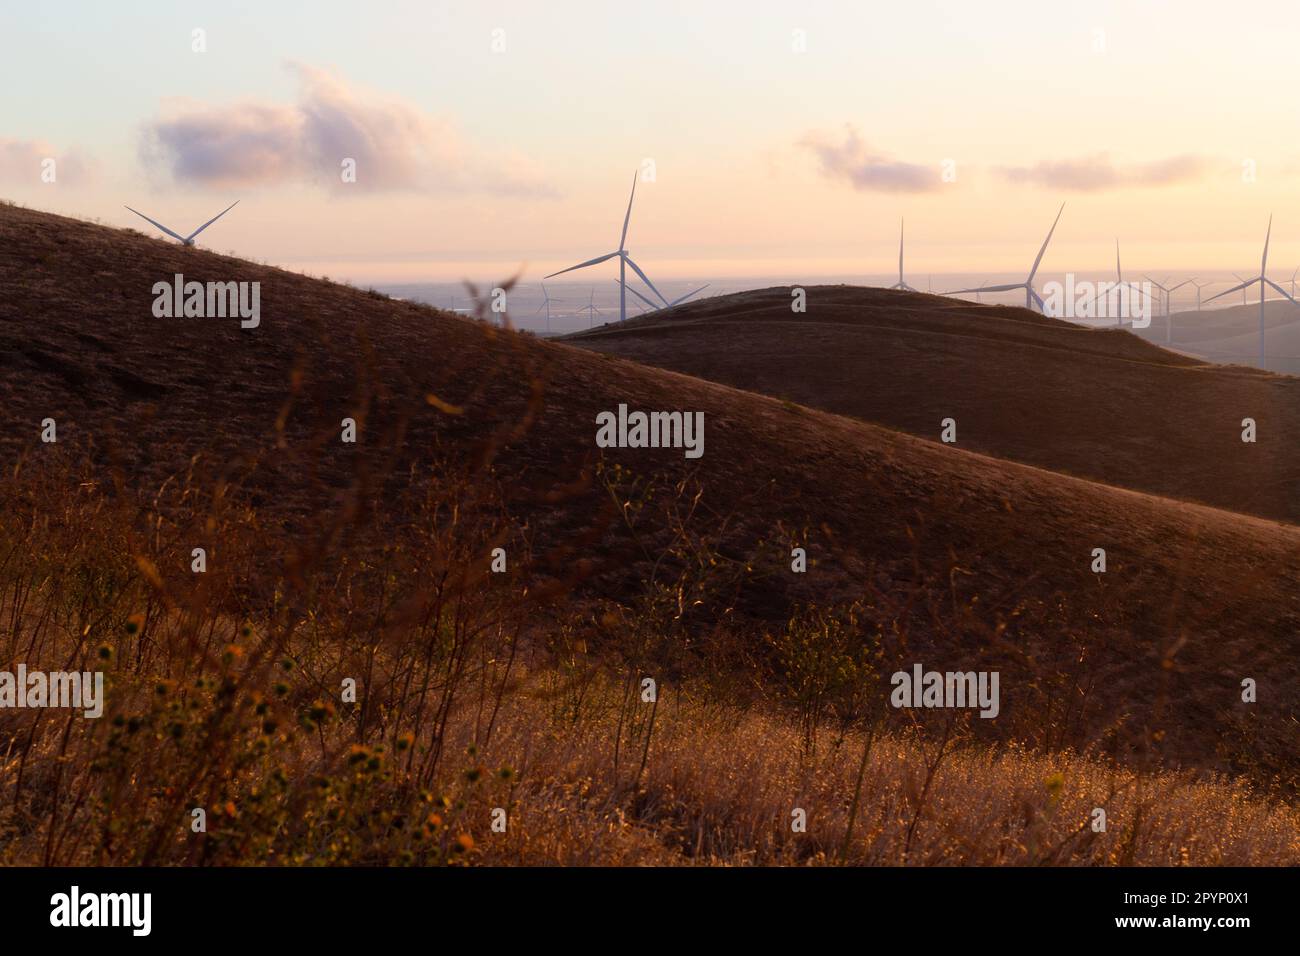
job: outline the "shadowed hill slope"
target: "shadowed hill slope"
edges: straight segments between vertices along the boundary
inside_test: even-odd
[[[1257,299],[1245,306],[1237,305],[1200,312],[1194,311],[1174,312],[1171,329],[1168,316],[1155,316],[1150,328],[1136,332],[1144,338],[1162,346],[1169,340],[1169,346],[1212,362],[1258,367],[1259,343],[1259,307]],[[1271,371],[1291,375],[1300,375],[1300,308],[1285,300],[1268,300],[1265,310],[1266,368]]]
[[[573,344],[937,439],[943,418],[955,418],[961,447],[1115,485],[1296,523],[1300,521],[1300,379],[1210,365],[1164,350],[1125,331],[1083,328],[1018,308],[982,305],[924,294],[843,286],[808,287],[807,313],[793,314],[789,288],[769,289],[710,299],[568,337]],[[1241,442],[1243,418],[1258,422],[1257,443]]]
[[[398,486],[436,459],[471,460],[494,448],[492,478],[502,486],[507,511],[555,573],[590,561],[586,592],[617,598],[645,576],[656,552],[676,535],[660,510],[645,508],[635,535],[607,515],[611,494],[593,474],[602,459],[666,488],[682,480],[700,489],[694,527],[722,554],[754,565],[739,606],[754,617],[779,620],[795,601],[867,600],[895,657],[941,670],[994,667],[1002,671],[1002,719],[975,722],[978,731],[1030,737],[1045,708],[1066,712],[1070,736],[1046,744],[1117,743],[1177,762],[1291,777],[1297,753],[1294,688],[1300,673],[1300,529],[1070,478],[714,383],[500,330],[437,311],[199,250],[27,210],[0,206],[0,450],[6,470],[71,446],[112,467],[143,495],[199,457],[219,474],[237,460],[262,462],[239,492],[262,511],[307,524],[348,492],[356,471],[385,470],[376,508],[394,508]],[[1102,370],[1117,362],[1162,374],[1203,375],[1204,370],[1126,336],[1065,335],[1048,322],[1010,310],[989,310],[1003,349],[1083,356]],[[635,409],[703,411],[706,423],[704,456],[692,462],[678,450],[596,449],[595,416],[623,402]],[[232,318],[154,318],[152,286],[178,273],[197,281],[261,281],[261,324],[246,331]],[[809,369],[810,382],[840,382],[848,395],[859,375],[839,350]],[[896,381],[938,423],[927,377]],[[1046,401],[1023,385],[1019,403],[1001,414],[1034,416]],[[805,544],[813,561],[806,574],[790,573],[789,548]],[[980,417],[958,406],[963,442],[975,446]],[[355,446],[337,441],[342,417],[356,417],[361,437]],[[1242,705],[1238,685],[1245,676],[1259,681],[1260,704]],[[41,421],[57,420],[60,446],[40,444]],[[897,348],[935,355],[900,327]],[[1091,551],[1108,551],[1107,574],[1090,573]],[[957,330],[930,338],[972,338]],[[1106,435],[1091,438],[1102,456]],[[954,376],[966,366],[948,358]]]

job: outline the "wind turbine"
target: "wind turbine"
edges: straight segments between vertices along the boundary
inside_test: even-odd
[[[665,306],[669,304],[641,269],[631,258],[626,249],[626,241],[635,189],[637,174],[634,173],[631,193],[618,249],[613,252],[591,259],[544,277],[549,278],[601,263],[617,256],[620,261],[619,281],[620,285],[620,320],[626,320],[626,267],[630,266],[664,304]]]
[[[1183,281],[1172,287],[1168,287],[1144,274],[1145,279],[1164,293],[1164,312],[1167,317],[1171,312],[1171,302],[1170,297],[1172,292],[1191,282],[1191,279]],[[1165,283],[1169,281],[1168,275],[1165,280]]]
[[[904,220],[900,218],[899,270],[898,275],[898,282],[888,288],[892,290],[899,290],[915,292],[919,291],[907,284],[904,278]]]
[[[1300,267],[1297,267],[1290,280],[1292,297],[1294,297],[1296,293],[1296,286],[1297,274],[1300,274]]]
[[[1300,306],[1299,302],[1273,281],[1267,278],[1266,271],[1268,248],[1271,235],[1271,216],[1270,214],[1261,262],[1260,275],[1244,281],[1241,286],[1232,288],[1212,297],[1209,301],[1235,291],[1240,288],[1244,291],[1248,286],[1258,282],[1260,295],[1259,308],[1260,355],[1259,368],[1265,368],[1266,351],[1265,346],[1265,300],[1266,286],[1272,288],[1294,304]]]
[[[194,246],[195,237],[223,216],[238,204],[239,200],[237,201],[187,236],[182,236],[163,225],[128,206],[123,207],[149,222],[163,232],[179,241],[185,246]]]
[[[1166,343],[1170,344],[1172,340],[1172,315],[1171,298],[1172,292],[1188,284],[1193,284],[1195,276],[1168,288],[1147,276],[1143,276],[1164,293],[1164,312],[1166,319]],[[1199,310],[1199,286],[1198,288],[1198,312]],[[1168,276],[1165,281],[1169,281]]]
[[[1026,308],[1033,309],[1036,304],[1039,312],[1043,312],[1044,306],[1043,299],[1034,291],[1033,282],[1035,276],[1064,208],[1063,201],[1056,218],[1040,249],[1026,280],[1020,283],[991,286],[983,286],[978,289],[962,289],[948,294],[952,295],[976,292],[1000,292],[1011,291],[1024,288],[1026,297]]]
[[[1123,302],[1122,297],[1124,293],[1120,291],[1125,287],[1122,270],[1119,241],[1117,237],[1116,242],[1116,282],[1115,287],[1108,291],[1106,298],[1108,312],[1111,295],[1117,295],[1121,297],[1120,301]],[[1116,323],[1117,327],[1122,325],[1123,316],[1118,313],[1120,309],[1116,308]],[[1093,301],[1100,297],[1101,293],[1100,291],[1093,296]],[[1142,295],[1147,293],[1139,289],[1137,294]]]
[[[1196,309],[1198,313],[1201,311],[1201,289],[1213,283],[1210,281],[1202,282],[1197,282],[1194,276],[1190,281],[1195,287],[1197,292]]]
[[[594,316],[603,314],[599,308],[594,306],[594,287],[592,287],[589,305],[578,310],[579,313],[587,313],[589,316],[589,329],[594,323]]]
[[[1237,273],[1233,272],[1234,277],[1241,282],[1249,284],[1249,280],[1245,279]],[[1243,305],[1248,305],[1246,288],[1242,287],[1243,301]]]
[[[544,296],[544,302],[535,310],[534,315],[541,311],[545,307],[546,315],[546,329],[549,334],[551,325],[550,301],[549,294],[543,281],[541,285]]]

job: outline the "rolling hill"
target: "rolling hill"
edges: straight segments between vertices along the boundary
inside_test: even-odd
[[[1212,362],[1257,367],[1259,350],[1259,314],[1257,300],[1246,305],[1201,312],[1174,312],[1170,346]],[[1300,310],[1286,300],[1269,300],[1265,308],[1265,335],[1268,370],[1290,375],[1300,375]],[[1164,316],[1156,316],[1148,330],[1138,330],[1136,334],[1159,345],[1164,345],[1169,334]]]
[[[257,461],[236,492],[288,530],[309,528],[367,472],[382,475],[370,504],[401,526],[400,493],[435,461],[489,460],[508,515],[543,558],[536,573],[560,576],[589,563],[580,593],[616,600],[632,592],[678,533],[660,496],[632,522],[609,519],[610,488],[603,486],[596,465],[617,465],[660,490],[681,482],[698,491],[691,526],[722,557],[751,566],[737,612],[770,627],[799,603],[865,599],[894,658],[946,670],[993,666],[1002,670],[1003,718],[976,730],[1056,746],[1109,746],[1175,763],[1294,779],[1297,745],[1294,686],[1300,674],[1300,528],[1156,495],[1161,491],[1285,519],[1294,517],[1295,383],[1288,379],[1207,368],[1122,334],[1079,332],[1014,309],[932,305],[925,297],[812,289],[808,317],[781,316],[782,290],[754,293],[579,338],[577,345],[548,342],[382,296],[125,231],[0,205],[0,446],[6,471],[75,451],[142,496],[198,460],[215,479]],[[696,461],[673,449],[597,449],[595,417],[624,403],[634,409],[703,411],[706,452]],[[244,330],[236,318],[155,318],[152,287],[180,273],[190,280],[261,282],[261,324]],[[1045,708],[1067,712],[1068,739],[1034,738]],[[903,433],[934,434],[944,415],[958,420],[956,447]],[[1251,413],[1262,423],[1259,445],[1239,443],[1240,418]],[[343,417],[356,418],[361,436],[354,446],[337,440]],[[789,549],[808,547],[809,572],[790,572]],[[40,443],[43,419],[57,420],[59,445]],[[1240,702],[1242,679],[1258,681],[1259,704]],[[1108,553],[1106,574],[1090,571],[1094,547]],[[1126,484],[1122,489],[1045,468]]]
[[[808,288],[807,313],[793,314],[788,287],[705,300],[568,337],[572,344],[898,429],[937,441],[942,419],[955,418],[961,447],[1105,483],[1295,523],[1300,518],[1300,379],[1212,365],[1158,348],[1126,331],[1087,329],[1016,308],[982,305],[916,293],[839,286]],[[1257,421],[1257,443],[1242,443],[1242,419]]]

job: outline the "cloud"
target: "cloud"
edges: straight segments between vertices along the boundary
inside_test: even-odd
[[[999,173],[1010,182],[1085,192],[1137,187],[1162,187],[1202,179],[1210,165],[1204,157],[1188,154],[1151,162],[1122,165],[1113,164],[1106,153],[1075,160],[1046,161],[1030,166],[1015,166],[999,167]]]
[[[140,146],[141,159],[150,167],[165,169],[178,182],[225,188],[294,183],[311,183],[362,191],[480,191],[519,196],[553,194],[540,174],[520,159],[490,157],[467,142],[449,120],[431,116],[402,100],[355,89],[335,74],[300,64],[289,64],[301,83],[298,100],[293,105],[255,101],[219,106],[182,102],[170,104],[168,114],[145,125]],[[345,160],[355,160],[355,183],[345,183],[341,177]]]
[[[922,165],[900,161],[873,152],[853,126],[846,125],[842,141],[837,142],[822,133],[810,133],[799,141],[800,145],[812,151],[820,160],[822,173],[829,178],[847,182],[860,191],[898,192],[913,193],[934,191],[942,186],[940,171],[937,165]]]
[[[41,185],[47,183],[49,176],[53,176],[52,184],[85,185],[93,179],[95,165],[88,155],[77,149],[69,150],[61,153],[49,143],[39,140],[21,140],[0,138],[0,182],[19,184]],[[53,166],[47,165],[53,159]]]

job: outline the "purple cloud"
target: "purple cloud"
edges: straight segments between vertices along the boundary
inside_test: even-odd
[[[854,127],[847,125],[842,140],[835,141],[823,134],[812,132],[799,141],[800,145],[812,151],[819,159],[822,173],[829,178],[849,183],[855,190],[868,191],[913,193],[935,191],[943,185],[938,165],[923,165],[905,162],[876,153],[867,145]]]
[[[170,114],[147,124],[141,140],[141,156],[146,165],[167,170],[177,181],[222,188],[303,182],[366,191],[477,191],[521,195],[551,195],[542,177],[523,162],[489,158],[466,141],[448,120],[431,117],[403,100],[356,90],[335,74],[303,65],[291,64],[300,81],[300,98],[290,105],[253,101],[216,107],[187,103],[174,106]],[[355,162],[355,183],[345,183],[341,175],[346,159]]]
[[[1084,192],[1136,187],[1160,187],[1198,180],[1206,174],[1209,164],[1203,157],[1189,154],[1151,162],[1122,165],[1115,165],[1105,153],[1072,160],[1046,161],[1029,166],[1000,167],[998,172],[1009,182]]]

